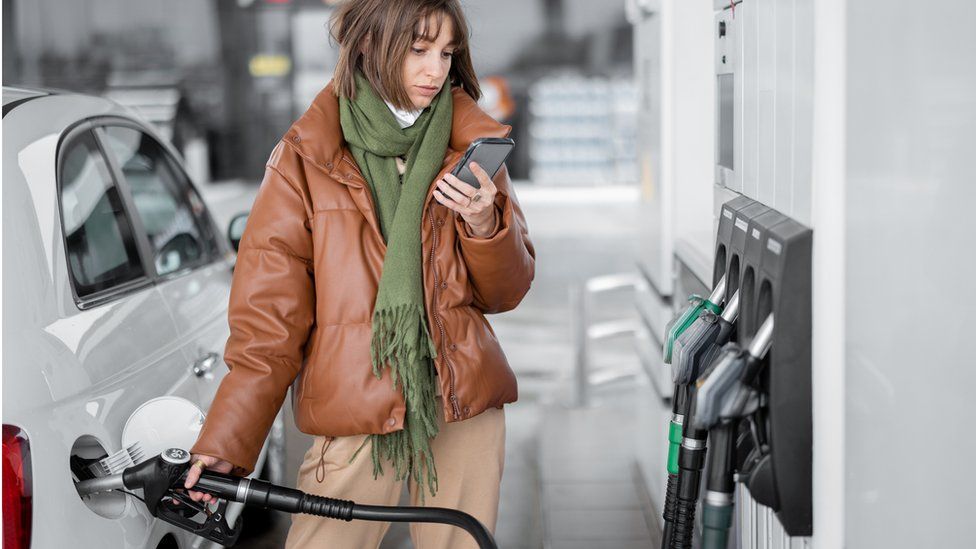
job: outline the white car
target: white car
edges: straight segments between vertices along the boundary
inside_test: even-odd
[[[99,459],[127,456],[121,435],[130,416],[146,402],[163,396],[180,397],[207,411],[226,369],[221,356],[228,336],[227,311],[235,248],[215,225],[208,210],[184,170],[178,154],[150,126],[128,110],[104,98],[63,92],[3,87],[2,249],[3,253],[3,546],[7,548],[113,548],[202,547],[210,543],[153,517],[138,499],[115,491],[81,499],[73,483],[99,473]],[[274,482],[282,481],[284,429],[280,414],[256,467]],[[186,428],[160,423],[159,430]]]

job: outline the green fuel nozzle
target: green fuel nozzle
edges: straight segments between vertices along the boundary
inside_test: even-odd
[[[685,398],[688,388],[675,386],[672,415],[668,431],[668,442],[669,448],[667,461],[668,477],[663,517],[665,522],[663,541],[665,545],[669,544],[671,527],[675,520],[675,509],[677,500],[678,484],[677,476],[679,471],[678,461],[679,449],[683,436],[683,423],[688,404]],[[714,314],[722,312],[721,304],[725,296],[726,288],[726,280],[723,275],[707,299],[693,294],[689,299],[689,306],[678,316],[667,324],[663,354],[664,364],[671,364],[675,341],[693,324],[695,323],[703,312]]]
[[[666,329],[663,360],[665,364],[671,364],[673,347],[674,343],[681,334],[691,326],[703,311],[707,310],[718,314],[722,311],[721,304],[725,296],[726,286],[726,280],[723,275],[707,299],[696,295],[689,296],[689,306],[677,317],[667,324]]]
[[[690,548],[693,536],[695,511],[707,450],[707,430],[695,429],[691,423],[691,407],[695,394],[695,382],[711,359],[732,336],[739,311],[739,295],[736,291],[726,302],[725,308],[719,314],[710,310],[703,310],[695,321],[675,340],[672,358],[672,372],[676,392],[682,392],[684,408],[679,411],[685,418],[681,442],[677,450],[677,470],[676,489],[669,491],[668,496],[673,495],[673,524],[665,523],[666,531],[670,536],[667,542],[670,547]]]
[[[680,359],[677,363],[677,368],[692,368],[691,363],[682,361],[691,361],[694,353],[687,346],[700,344],[704,346],[713,344],[717,341],[725,341],[731,334],[731,327],[737,318],[740,300],[736,291],[720,315],[722,322],[713,322],[715,313],[709,310],[700,313],[693,324],[694,330],[685,332],[679,339]],[[686,386],[690,381],[676,381],[676,385],[673,399],[674,403],[669,430],[669,449],[667,463],[669,474],[674,475],[678,473],[678,455],[683,433],[683,425],[684,418],[690,404]],[[724,293],[725,285],[723,277],[710,299],[715,297],[719,293]],[[709,320],[702,320],[701,316],[706,316]],[[707,339],[701,339],[704,334]],[[713,335],[715,339],[708,339]]]
[[[739,310],[739,294],[737,290],[728,301],[725,308],[720,314],[707,310],[701,312],[699,316],[679,337],[675,342],[672,354],[672,377],[675,385],[686,385],[695,382],[707,364],[705,360],[708,355],[716,352],[713,347],[721,348],[730,338]]]

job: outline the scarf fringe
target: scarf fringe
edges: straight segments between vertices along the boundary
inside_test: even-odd
[[[403,303],[389,307],[381,307],[377,305],[372,323],[371,351],[373,372],[378,378],[382,378],[382,368],[386,365],[390,367],[395,389],[402,380],[403,372],[421,360],[437,358],[436,349],[428,332],[425,320],[425,308],[421,305]]]
[[[384,367],[389,368],[394,388],[402,387],[407,409],[403,429],[392,433],[370,435],[366,440],[372,440],[372,458],[375,478],[383,474],[382,461],[392,461],[396,480],[403,480],[410,474],[418,484],[422,501],[424,501],[424,478],[432,496],[437,492],[437,477],[430,441],[438,432],[435,398],[435,384],[432,359],[436,357],[436,350],[427,331],[424,306],[411,304],[401,304],[386,308],[377,308],[374,312],[371,351],[374,376],[381,379]],[[360,452],[361,446],[352,459]]]

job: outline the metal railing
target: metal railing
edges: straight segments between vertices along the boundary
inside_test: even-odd
[[[590,324],[590,315],[598,297],[612,291],[646,289],[646,282],[640,273],[620,273],[593,277],[585,280],[582,285],[574,286],[571,290],[573,317],[574,361],[574,404],[578,407],[589,406],[589,387],[636,376],[639,370],[632,368],[602,368],[596,371],[591,371],[590,354],[590,342],[638,333],[641,328],[639,319],[617,319]]]

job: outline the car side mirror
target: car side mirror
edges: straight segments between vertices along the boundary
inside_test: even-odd
[[[235,215],[230,221],[227,233],[228,238],[236,253],[238,251],[241,239],[244,232],[249,212],[245,212]]]

